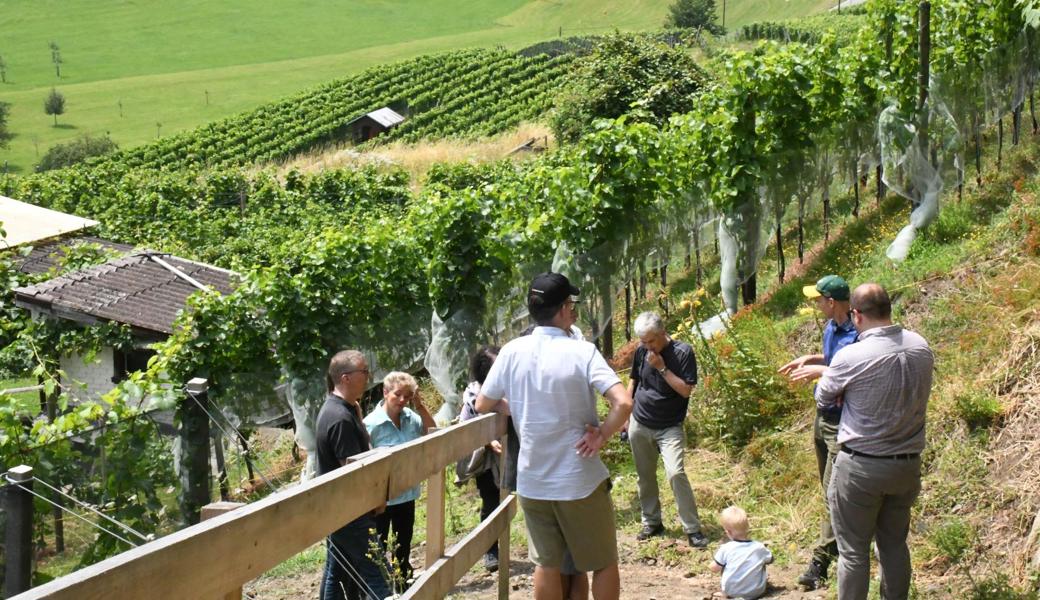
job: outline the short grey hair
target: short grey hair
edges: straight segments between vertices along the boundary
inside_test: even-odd
[[[636,336],[641,338],[650,333],[655,332],[665,332],[664,322],[659,315],[653,312],[645,312],[638,315],[633,326]]]

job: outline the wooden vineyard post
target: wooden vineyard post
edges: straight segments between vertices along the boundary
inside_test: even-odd
[[[445,519],[446,481],[444,468],[440,468],[428,481],[427,488],[427,510],[426,514],[427,520],[425,563],[426,568],[430,569],[444,554],[445,548]],[[429,428],[428,433],[434,433],[439,428]]]
[[[210,447],[209,418],[204,407],[207,403],[208,383],[206,379],[196,378],[188,382],[185,388],[188,396],[182,402],[179,411],[179,431],[182,447],[181,467],[187,474],[187,486],[182,492],[181,507],[186,520],[192,525],[199,522],[201,508],[210,503],[210,470],[209,451]]]
[[[223,501],[228,501],[230,494],[228,476],[223,448],[223,437],[222,432],[218,429],[211,430],[213,447],[218,475],[218,481],[221,499]]]
[[[498,600],[508,600],[510,588],[510,540],[511,528],[507,526],[498,541],[499,555],[498,586]],[[510,492],[506,484],[506,476],[508,456],[508,433],[498,438],[503,452],[499,455],[500,471],[500,503],[505,501],[509,497]]]
[[[52,507],[52,512],[55,542],[55,549],[57,553],[63,553],[65,549],[65,543],[63,513],[61,506],[64,506],[63,499],[59,496],[53,498],[55,506]],[[52,393],[48,395],[43,387],[44,381],[42,374],[38,379],[40,385],[40,389],[39,393],[41,402],[41,406],[45,411],[47,416],[48,422],[53,423],[57,415],[57,405],[58,395],[61,393],[60,388],[56,388]]]
[[[625,336],[626,342],[631,340],[631,318],[632,296],[632,289],[636,283],[630,282],[625,288]]]
[[[205,521],[247,505],[245,503],[222,501],[205,505],[200,509],[201,521]],[[241,600],[242,596],[242,588],[239,587],[225,594],[221,600]]]
[[[6,525],[5,542],[6,562],[5,567],[4,596],[8,598],[30,589],[31,585],[33,548],[32,544],[33,496],[28,490],[32,490],[33,472],[32,466],[20,465],[9,470],[6,474],[8,482],[3,491],[3,503],[7,521]]]

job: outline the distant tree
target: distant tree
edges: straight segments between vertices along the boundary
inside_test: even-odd
[[[615,33],[598,43],[590,54],[581,60],[575,73],[568,78],[567,84],[557,96],[551,119],[551,126],[559,142],[574,142],[591,129],[594,120],[600,118],[614,118],[631,113],[636,118],[662,124],[672,115],[692,111],[693,100],[706,81],[704,72],[691,57],[685,47],[669,45],[646,36]]]
[[[5,148],[8,144],[9,140],[13,137],[7,129],[7,121],[10,111],[10,104],[4,102],[0,102],[0,148]]]
[[[57,127],[57,116],[65,113],[65,99],[63,95],[55,89],[53,87],[52,90],[46,99],[44,105],[45,114],[54,116],[54,126]]]
[[[7,83],[6,78],[6,71],[7,65],[3,57],[0,55],[0,83]]]
[[[718,35],[724,34],[724,29],[717,23],[716,0],[677,0],[670,8],[670,13],[666,21],[666,25],[676,27],[702,29]]]
[[[56,75],[59,79],[61,77],[60,72],[60,66],[63,62],[61,55],[59,47],[54,41],[49,42],[49,47],[51,51],[52,62],[55,66],[56,70]]]
[[[88,135],[64,144],[58,144],[50,148],[37,165],[36,170],[41,172],[65,167],[82,162],[92,157],[105,155],[116,151],[119,147],[107,136],[101,136],[93,137]]]

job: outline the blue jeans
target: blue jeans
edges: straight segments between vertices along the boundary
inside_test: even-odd
[[[379,567],[369,556],[370,542],[378,543],[378,538],[369,531],[375,529],[375,522],[369,515],[358,519],[331,534],[327,539],[328,551],[320,595],[321,600],[381,600],[392,595]],[[358,576],[371,591],[361,588],[353,581]],[[352,569],[345,569],[341,562],[346,562]]]

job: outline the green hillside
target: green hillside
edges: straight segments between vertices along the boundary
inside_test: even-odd
[[[84,134],[109,134],[123,149],[242,111],[317,84],[377,65],[426,53],[469,47],[502,45],[512,49],[557,36],[658,28],[663,22],[670,0],[503,0],[496,2],[414,0],[286,3],[233,0],[218,3],[105,0],[36,1],[8,0],[0,3],[0,55],[6,64],[8,84],[0,85],[0,100],[13,104],[9,127],[16,137],[0,156],[15,171],[27,171],[51,145]],[[733,27],[749,21],[794,17],[826,9],[824,0],[727,0],[727,25]],[[58,128],[42,110],[43,100],[53,86],[67,96],[66,114],[58,118]],[[53,40],[61,48],[61,78],[56,78],[48,43]]]

